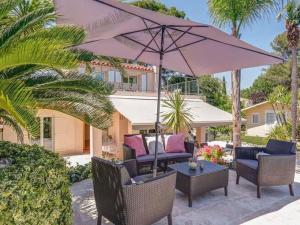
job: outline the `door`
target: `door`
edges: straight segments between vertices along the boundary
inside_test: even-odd
[[[143,92],[147,91],[147,74],[142,74],[141,77],[141,91]]]

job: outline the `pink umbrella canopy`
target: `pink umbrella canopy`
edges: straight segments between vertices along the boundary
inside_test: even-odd
[[[282,58],[255,47],[247,43],[227,34],[212,26],[161,14],[156,12],[136,7],[123,3],[111,0],[55,0],[55,6],[58,15],[57,24],[72,24],[81,26],[87,30],[87,37],[84,43],[76,47],[88,50],[100,55],[124,58],[143,62],[155,65],[160,65],[160,59],[159,55],[162,50],[163,58],[162,67],[187,74],[196,75],[207,74],[257,66],[273,64],[283,62]]]
[[[162,67],[187,74],[195,75],[208,74],[250,67],[279,63],[283,62],[283,59],[251,45],[225,33],[209,25],[202,24],[165,15],[112,0],[54,0],[57,13],[59,16],[57,20],[57,24],[69,24],[78,25],[84,28],[87,32],[87,37],[84,43],[74,47],[91,51],[97,54],[114,57],[119,57],[144,62],[150,64],[159,66],[158,95],[158,99],[155,129],[156,129],[155,158],[153,169],[154,176],[156,176],[157,166],[158,134],[160,119],[160,107],[161,79]]]

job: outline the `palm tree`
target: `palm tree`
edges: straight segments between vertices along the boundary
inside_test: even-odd
[[[296,142],[297,137],[298,117],[297,113],[298,103],[298,76],[297,53],[297,47],[299,43],[299,31],[298,27],[300,23],[300,4],[298,4],[293,0],[292,1],[288,1],[283,10],[279,15],[279,19],[283,18],[285,19],[286,27],[287,32],[286,33],[288,42],[288,46],[291,51],[291,62],[292,66],[291,77],[291,84],[292,102],[291,106],[292,128],[292,141]]]
[[[165,100],[163,100],[163,107],[165,112],[162,112],[162,120],[163,124],[164,124],[175,133],[177,133],[184,128],[190,128],[190,124],[193,117],[191,113],[190,112],[190,108],[187,108],[184,100],[184,96],[179,92],[178,91],[168,95],[168,98]]]
[[[230,26],[231,30],[231,34],[237,38],[241,38],[241,31],[242,27],[248,26],[252,24],[256,21],[263,18],[267,17],[271,13],[274,8],[277,8],[279,1],[273,0],[208,0],[208,4],[210,15],[213,20],[215,24],[221,27]],[[233,143],[234,147],[241,145],[241,111],[240,94],[240,90],[241,70],[232,71],[231,77],[232,83],[232,103],[233,125]]]
[[[54,7],[45,0],[2,0],[0,4],[0,101],[0,128],[5,124],[10,126],[15,130],[18,135],[19,141],[22,142],[23,136],[23,128],[27,130],[30,134],[34,136],[38,135],[39,130],[39,126],[35,117],[37,109],[44,108],[57,110],[73,116],[82,120],[89,124],[101,129],[105,128],[110,125],[113,108],[111,103],[107,97],[112,93],[112,87],[103,82],[96,80],[90,76],[80,75],[75,72],[66,72],[66,69],[74,69],[78,64],[78,59],[82,58],[88,54],[87,52],[77,51],[71,51],[67,47],[81,43],[85,36],[84,30],[73,26],[45,26],[45,24],[54,19]]]

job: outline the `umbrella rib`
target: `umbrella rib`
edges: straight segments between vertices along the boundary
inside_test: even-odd
[[[135,60],[139,60],[138,59],[144,52],[147,48],[151,48],[148,46],[153,42],[151,41],[155,40],[156,36],[159,34],[162,29],[159,29],[157,33],[153,36],[151,34],[152,38],[148,43],[138,55],[135,59]]]
[[[188,32],[193,28],[191,27],[190,27],[185,31],[176,39],[175,40],[175,41],[168,46],[164,51],[166,51],[175,43],[180,39]]]
[[[123,33],[122,34],[122,35],[126,35],[140,32],[151,30],[156,29],[161,27],[161,25],[158,25],[160,26],[156,26],[151,28],[146,28],[142,29],[129,32]]]
[[[186,47],[200,42],[207,40],[207,38],[205,38],[198,40],[187,44],[180,46],[175,47],[177,48],[173,48],[165,52],[166,53],[172,52],[173,51],[177,51],[178,49]]]
[[[196,34],[191,32],[187,32],[187,34],[193,35],[198,37],[205,38],[208,40],[209,40],[220,43],[226,45],[242,49],[253,52],[263,55],[271,57],[282,60],[283,61],[285,60],[278,56],[277,56],[262,52],[243,47],[228,43],[224,42],[211,38],[201,35]],[[175,27],[170,27],[170,29],[171,29],[183,32],[182,30],[174,28]]]
[[[147,24],[144,19],[142,19],[146,27],[147,29],[148,27],[148,31],[149,33],[152,37],[153,39],[153,35],[150,30]],[[154,41],[158,49],[159,49],[159,45],[157,43],[155,39],[154,40]]]
[[[178,48],[178,50],[184,60],[186,64],[190,70],[193,76],[195,77],[195,74],[193,70],[185,57],[180,48]],[[176,41],[175,43],[173,38],[174,37],[172,37],[167,29],[166,30],[166,31],[170,37],[176,47],[177,47]]]
[[[120,35],[118,35],[125,38],[140,45],[144,47],[146,47],[146,45],[140,42],[133,39],[122,34]],[[157,50],[153,48],[148,46],[148,48],[152,50],[157,53],[159,53],[159,51],[157,51]]]

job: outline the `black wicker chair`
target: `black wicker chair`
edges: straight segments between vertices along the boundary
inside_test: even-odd
[[[294,195],[292,183],[293,185],[295,172],[296,154],[296,144],[292,142],[280,141],[271,139],[265,148],[257,147],[235,147],[236,165],[236,171],[237,175],[236,182],[238,185],[240,176],[255,184],[257,187],[257,197],[260,198],[260,186],[266,186],[289,185],[290,195]],[[256,155],[260,152],[268,153],[265,155]]]
[[[137,175],[136,166],[136,161],[132,159],[121,164],[116,164],[93,156],[92,161],[92,170],[93,176],[94,192],[98,214],[98,220],[97,225],[101,225],[102,215],[116,225],[149,225],[154,223],[165,217],[168,217],[168,224],[172,225],[172,219],[171,215],[175,193],[176,172],[172,171],[159,175],[154,178],[150,175],[139,176],[135,177]],[[132,183],[132,178],[137,183]]]

